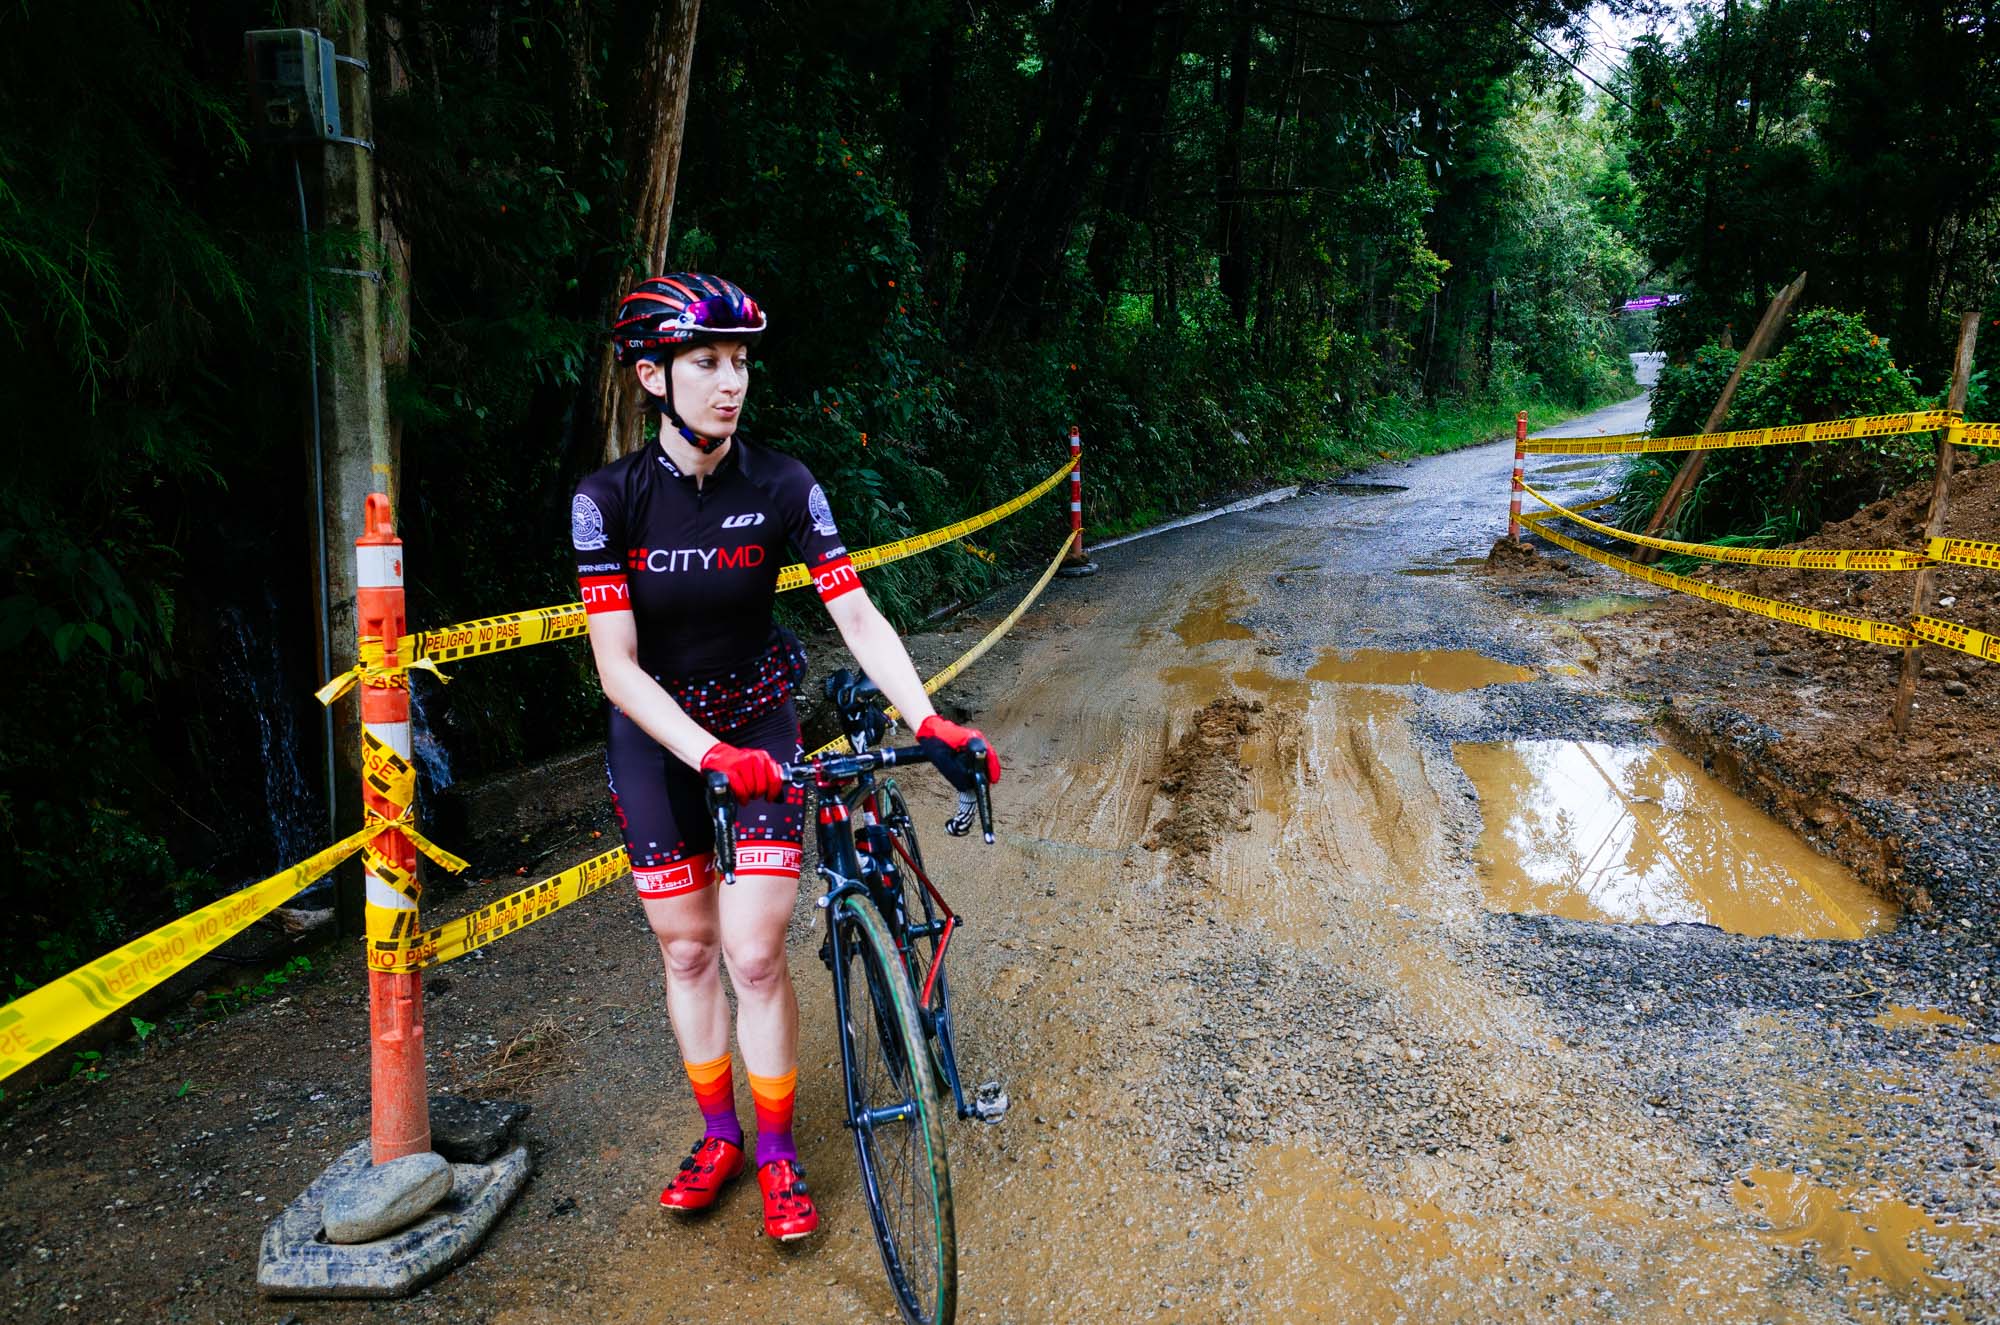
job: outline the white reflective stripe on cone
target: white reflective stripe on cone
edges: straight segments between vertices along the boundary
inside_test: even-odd
[[[356,547],[357,560],[358,588],[400,588],[403,584],[402,562],[403,550],[400,545],[360,545]]]
[[[379,740],[394,750],[406,760],[413,759],[412,734],[411,724],[407,721],[394,722],[372,722],[365,724],[367,730]]]
[[[419,907],[416,902],[383,882],[371,871],[364,871],[366,904],[380,909],[416,911]]]

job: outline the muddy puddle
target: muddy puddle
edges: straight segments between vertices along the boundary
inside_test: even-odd
[[[1173,631],[1183,644],[1190,647],[1226,640],[1248,640],[1256,638],[1256,631],[1234,619],[1255,600],[1232,582],[1219,581],[1197,595],[1189,604],[1173,627]]]
[[[1958,1284],[1939,1276],[1928,1244],[1969,1239],[1977,1232],[1970,1226],[1942,1222],[1930,1214],[1894,1197],[1865,1195],[1853,1189],[1834,1190],[1803,1175],[1781,1170],[1753,1169],[1734,1188],[1738,1205],[1766,1225],[1765,1238],[1777,1245],[1811,1249],[1816,1263],[1839,1273],[1851,1288],[1863,1288],[1872,1282],[1897,1292],[1933,1297],[1957,1295]]]
[[[1585,598],[1545,602],[1537,605],[1542,612],[1570,621],[1591,622],[1657,605],[1660,599],[1637,595],[1610,593]]]
[[[1457,557],[1448,563],[1424,563],[1403,568],[1396,572],[1401,575],[1413,577],[1430,577],[1451,575],[1459,573],[1466,568],[1484,568],[1487,560],[1484,556]]]
[[[1969,1024],[1965,1018],[1934,1008],[1903,1005],[1891,1005],[1871,1019],[1875,1025],[1887,1030],[1933,1029],[1941,1027],[1964,1028]]]
[[[1464,691],[1495,684],[1522,682],[1535,678],[1533,669],[1500,662],[1469,650],[1427,650],[1405,651],[1360,649],[1350,651],[1328,650],[1307,674],[1310,680],[1349,684],[1384,686],[1420,685],[1438,691]]]
[[[1459,743],[1454,755],[1477,789],[1484,822],[1477,863],[1487,902],[1493,909],[1625,923],[1704,923],[1742,934],[1849,940],[1892,927],[1897,912],[1843,867],[1815,853],[1777,823],[1711,779],[1697,764],[1672,749],[1568,741]]]

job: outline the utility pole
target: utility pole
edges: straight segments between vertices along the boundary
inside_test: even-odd
[[[321,486],[326,534],[324,578],[314,575],[315,626],[326,633],[321,645],[335,676],[354,665],[356,656],[356,569],[350,549],[364,532],[365,497],[372,491],[398,502],[398,456],[391,442],[384,378],[381,309],[383,275],[372,150],[346,143],[329,143],[321,149],[322,232],[359,236],[356,251],[347,262],[320,265],[309,274],[322,293],[328,334],[319,387],[324,434]],[[358,703],[334,705],[332,743],[336,764],[337,823],[360,825],[360,716]],[[372,108],[367,70],[343,63],[338,66],[346,135],[372,143]],[[340,54],[365,63],[367,56],[367,0],[346,0],[335,12],[340,26],[328,33]],[[362,924],[362,882],[359,864],[350,861],[337,874],[336,909],[342,933],[360,933]]]

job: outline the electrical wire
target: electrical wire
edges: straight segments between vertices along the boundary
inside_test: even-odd
[[[332,676],[331,633],[321,411],[317,356],[317,318],[309,216],[298,152],[294,147],[292,157],[301,229],[304,263],[308,342],[310,416],[312,431],[312,478],[316,519],[317,565],[320,611],[321,677]],[[322,707],[326,810],[330,834],[338,837],[336,785],[337,775],[334,747],[334,731],[331,707]]]
[[[1504,9],[1494,0],[1486,0],[1488,7],[1520,32],[1570,68],[1591,85],[1629,110],[1634,109],[1625,98],[1602,83],[1588,73],[1575,61],[1564,55],[1546,41],[1535,31],[1525,26]]]

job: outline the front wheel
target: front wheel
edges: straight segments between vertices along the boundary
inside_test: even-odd
[[[955,1316],[957,1282],[954,1213],[933,1061],[918,1015],[909,976],[870,900],[849,894],[836,903],[839,967],[836,985],[840,1040],[863,1191],[881,1255],[901,1316],[912,1325],[949,1325]]]

